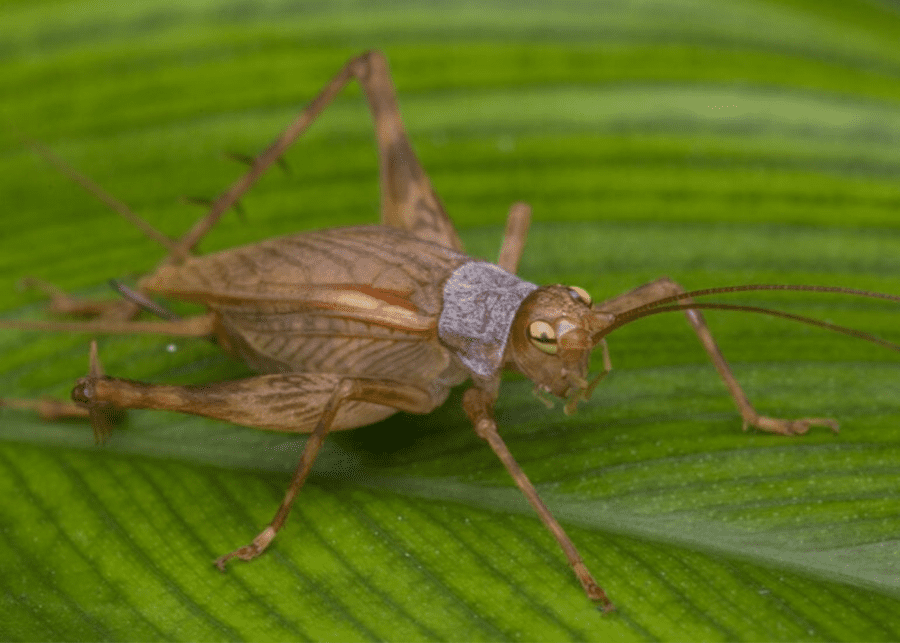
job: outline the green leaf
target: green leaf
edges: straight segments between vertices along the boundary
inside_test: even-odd
[[[740,417],[684,320],[675,315],[645,319],[609,337],[615,371],[574,417],[544,408],[515,376],[504,384],[497,409],[502,435],[619,609],[604,617],[588,603],[555,544],[462,414],[459,392],[431,416],[397,416],[375,426],[331,436],[285,528],[264,557],[219,574],[210,561],[249,540],[268,522],[281,499],[305,439],[172,414],[134,411],[102,448],[78,422],[44,422],[24,410],[0,409],[0,638],[8,640],[620,640],[895,640],[900,637],[900,401],[900,362],[894,351],[784,321],[711,310],[710,326],[759,412],[782,417],[831,416],[842,421],[839,435],[818,428],[797,439],[740,431]],[[84,296],[104,295],[108,278],[131,280],[160,261],[163,251],[29,151],[21,139],[37,139],[172,237],[201,215],[179,196],[215,196],[242,172],[222,152],[254,153],[266,145],[352,54],[375,46],[387,52],[412,142],[473,255],[494,258],[510,202],[529,200],[535,216],[520,274],[530,281],[575,283],[601,300],[665,274],[690,288],[766,282],[826,284],[900,293],[900,48],[900,16],[892,3],[684,0],[486,4],[399,2],[148,2],[133,4],[6,1],[0,9],[0,81],[5,129],[0,130],[0,193],[4,209],[0,254],[0,308],[4,319],[41,318],[41,294],[15,288],[29,274]],[[270,172],[244,201],[246,220],[229,214],[202,246],[209,251],[303,229],[377,221],[377,170],[370,119],[357,87],[347,89],[288,156],[290,173]],[[5,398],[65,397],[86,368],[88,336],[0,330],[0,384]],[[199,383],[243,376],[248,371],[201,341],[109,336],[99,343],[104,366],[111,374],[154,382]],[[761,293],[726,300],[789,310],[897,340],[897,305],[840,296]]]

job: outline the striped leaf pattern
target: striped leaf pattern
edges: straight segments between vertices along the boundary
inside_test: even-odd
[[[171,414],[136,411],[101,449],[78,422],[43,422],[24,411],[0,408],[0,638],[10,640],[895,640],[900,637],[900,411],[898,354],[865,343],[782,321],[724,312],[709,315],[711,327],[759,411],[778,416],[832,415],[843,423],[837,436],[820,429],[796,440],[740,431],[739,417],[682,318],[647,318],[609,337],[615,371],[574,417],[544,408],[515,376],[504,384],[497,410],[503,435],[619,609],[604,617],[589,605],[556,548],[488,449],[470,430],[456,392],[439,412],[423,417],[403,416],[331,438],[284,531],[261,559],[218,573],[211,560],[247,541],[271,518],[305,439]],[[28,274],[83,296],[104,295],[109,277],[131,282],[157,264],[164,251],[26,149],[22,140],[39,140],[169,235],[178,236],[201,214],[179,197],[213,197],[241,172],[222,152],[253,153],[264,147],[350,56],[375,46],[387,52],[411,140],[470,252],[495,258],[507,208],[515,199],[531,202],[536,216],[519,273],[531,282],[578,284],[599,300],[666,274],[689,288],[746,283],[820,283],[900,293],[900,7],[894,0],[644,0],[474,3],[410,1],[105,3],[9,0],[0,7],[0,204],[0,308],[3,318],[41,318],[42,295],[15,287]],[[201,246],[208,252],[300,230],[377,221],[377,166],[369,117],[359,91],[351,87],[288,155],[288,173],[272,170]],[[0,388],[4,397],[64,397],[86,367],[88,336],[0,330]],[[100,339],[107,372],[153,382],[200,383],[244,376],[248,371],[203,342],[150,337]],[[784,309],[898,339],[897,306],[845,297],[766,293],[727,300]]]

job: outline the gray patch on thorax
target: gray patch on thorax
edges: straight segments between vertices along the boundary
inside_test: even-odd
[[[460,360],[472,373],[482,377],[491,377],[501,369],[504,352],[515,315],[523,300],[539,286],[522,280],[491,263],[473,261],[464,264],[455,270],[444,285],[443,296],[443,306],[438,325],[439,338],[452,349]]]

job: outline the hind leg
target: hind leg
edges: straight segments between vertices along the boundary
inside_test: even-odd
[[[214,201],[207,215],[177,242],[170,259],[177,262],[187,256],[226,211],[232,207],[308,128],[350,80],[355,79],[360,83],[368,102],[374,123],[379,156],[382,223],[406,229],[418,237],[461,251],[462,245],[457,234],[436,195],[411,146],[401,120],[386,58],[381,52],[371,51],[350,60],[270,146],[250,162],[250,169]]]

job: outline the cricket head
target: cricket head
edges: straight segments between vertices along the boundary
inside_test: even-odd
[[[568,400],[564,410],[568,413],[574,412],[578,401],[587,398],[606,371],[601,372],[592,382],[587,379],[591,351],[602,341],[602,331],[614,321],[614,316],[592,309],[592,301],[587,292],[576,286],[551,285],[539,288],[526,297],[519,308],[513,321],[509,343],[510,358],[516,369],[535,382],[535,394],[545,393]]]
[[[795,314],[756,306],[696,301],[696,298],[713,295],[757,291],[787,291],[842,294],[900,303],[900,296],[842,287],[782,284],[750,284],[705,289],[678,293],[637,304],[630,308],[592,307],[591,297],[582,289],[574,286],[552,285],[536,289],[524,299],[515,316],[508,345],[508,358],[518,370],[534,382],[536,394],[544,393],[567,399],[564,411],[573,413],[579,400],[588,398],[596,385],[611,368],[604,338],[616,329],[647,316],[678,311],[696,311],[708,309],[757,313],[803,323],[860,339],[900,352],[900,344],[885,340],[866,332]],[[590,382],[587,378],[591,351],[600,344],[604,352],[604,369]]]

